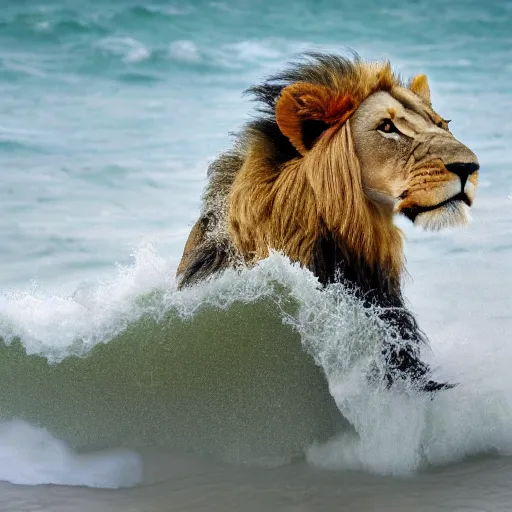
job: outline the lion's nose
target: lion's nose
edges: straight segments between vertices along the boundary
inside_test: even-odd
[[[445,165],[447,170],[454,173],[458,175],[461,181],[462,190],[464,190],[465,185],[468,177],[479,169],[479,164],[474,162],[468,163],[457,162]]]
[[[462,179],[467,179],[468,176],[475,172],[479,170],[479,164],[474,162],[468,163],[457,162],[455,163],[447,164],[446,167],[447,170],[456,174]]]

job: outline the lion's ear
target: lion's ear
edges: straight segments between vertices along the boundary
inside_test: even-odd
[[[330,127],[343,123],[354,110],[354,102],[350,96],[336,94],[324,86],[305,83],[296,83],[284,88],[276,105],[276,120],[280,130],[290,141],[297,150],[303,155],[311,149],[318,138]]]
[[[431,95],[427,77],[425,74],[421,74],[412,78],[409,86],[410,90],[421,98],[429,105],[431,105]]]

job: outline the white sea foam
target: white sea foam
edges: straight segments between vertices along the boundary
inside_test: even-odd
[[[247,40],[222,45],[216,49],[211,49],[209,53],[214,61],[224,68],[241,68],[251,64],[252,67],[256,66],[268,74],[278,63],[282,65],[283,61],[288,56],[296,50],[296,44],[285,40],[276,38],[277,39]]]
[[[201,61],[201,56],[199,51],[197,47],[194,42],[187,40],[179,40],[172,42],[169,46],[169,52],[170,56],[177,60],[181,61],[190,62],[197,62]]]
[[[354,425],[357,435],[343,434],[325,444],[311,447],[308,454],[310,462],[321,467],[336,468],[365,469],[383,474],[404,475],[409,474],[430,464],[434,465],[447,464],[478,453],[488,453],[504,455],[512,455],[512,395],[509,382],[497,382],[495,378],[489,382],[461,382],[457,388],[431,397],[414,394],[403,395],[386,392],[375,393],[371,391],[350,393],[350,387],[343,381],[331,382],[331,390],[341,409]],[[470,367],[466,371],[477,370]]]
[[[129,63],[134,63],[146,60],[151,56],[151,50],[138,40],[130,37],[125,37],[112,36],[102,39],[99,43],[99,47],[111,54],[122,58],[123,61]]]
[[[230,50],[238,58],[242,60],[249,61],[270,60],[283,58],[285,52],[279,49],[288,45],[281,41],[274,41],[270,40],[268,41],[243,41],[233,44],[225,48]]]
[[[87,454],[77,454],[64,442],[52,436],[46,429],[33,426],[23,421],[15,420],[0,423],[0,480],[17,484],[30,485],[51,484],[105,488],[131,487],[141,482],[143,470],[141,458],[134,452],[126,450],[112,450]]]
[[[151,291],[171,286],[174,281],[172,277],[173,273],[166,262],[155,253],[151,246],[144,246],[135,253],[135,265],[127,267],[120,267],[116,278],[95,288],[79,287],[72,297],[63,297],[41,293],[37,288],[0,295],[0,335],[7,343],[15,336],[20,336],[28,354],[37,354],[45,356],[52,362],[57,362],[72,354],[83,354],[99,343],[106,342],[128,325],[132,321],[139,317],[143,310],[137,306],[136,298]]]

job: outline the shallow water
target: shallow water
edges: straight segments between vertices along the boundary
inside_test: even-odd
[[[512,442],[512,383],[510,375],[512,318],[512,246],[511,113],[512,2],[472,1],[393,3],[307,2],[280,3],[218,2],[76,2],[60,0],[40,4],[28,1],[0,8],[0,170],[0,229],[3,245],[0,260],[0,448],[1,510],[284,510],[509,510]],[[398,393],[372,388],[363,377],[383,334],[339,285],[321,292],[312,276],[276,254],[254,269],[179,293],[172,278],[186,235],[196,217],[208,162],[231,143],[228,135],[252,116],[252,105],[240,93],[305,49],[343,50],[348,45],[369,59],[388,59],[405,76],[428,72],[436,110],[451,121],[451,131],[477,153],[483,170],[469,228],[428,234],[399,221],[406,234],[409,277],[405,284],[406,297],[432,344],[424,356],[436,369],[436,375],[460,385],[430,401],[408,389]]]
[[[7,510],[49,510],[57,512],[99,510],[107,512],[120,511],[188,510],[236,511],[240,509],[257,512],[261,510],[298,511],[322,511],[341,510],[351,512],[362,511],[417,511],[422,512],[441,511],[509,511],[512,498],[510,487],[510,465],[506,460],[485,458],[468,461],[462,466],[442,468],[405,479],[378,476],[365,473],[337,472],[312,469],[303,463],[276,469],[238,468],[234,472],[232,467],[197,459],[191,456],[155,457],[153,453],[150,470],[166,475],[165,481],[160,481],[133,489],[107,490],[60,487],[17,487],[0,484],[1,493],[0,506]]]

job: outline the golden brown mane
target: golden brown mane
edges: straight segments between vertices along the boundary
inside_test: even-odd
[[[351,60],[336,56],[310,54],[306,60],[260,85],[249,90],[262,104],[263,117],[249,124],[240,134],[233,150],[213,163],[209,172],[210,181],[205,193],[202,217],[193,230],[178,272],[182,277],[182,282],[195,279],[187,262],[194,259],[194,247],[209,246],[211,252],[222,246],[223,255],[209,255],[216,271],[225,266],[218,260],[229,254],[231,259],[251,263],[268,256],[268,249],[280,250],[294,261],[310,266],[315,243],[319,238],[334,234],[346,245],[345,249],[360,263],[375,267],[398,287],[403,264],[401,232],[393,225],[390,213],[368,200],[363,191],[359,166],[352,139],[349,118],[361,103],[370,95],[378,91],[388,91],[404,84],[392,73],[389,63],[367,63],[357,58]],[[300,121],[307,116],[314,148],[305,147],[304,124]],[[192,265],[199,278],[210,272]],[[323,134],[314,141],[317,130]],[[333,137],[341,131],[342,137]]]
[[[316,240],[333,232],[345,244],[348,251],[371,266],[377,266],[397,283],[403,266],[402,239],[399,231],[393,224],[390,213],[380,208],[366,198],[361,181],[361,173],[351,134],[349,117],[369,95],[379,91],[388,91],[402,82],[392,73],[389,64],[366,63],[356,59],[353,63],[342,59],[316,55],[313,62],[278,76],[276,80],[291,84],[282,87],[279,96],[274,94],[274,105],[270,113],[278,127],[296,149],[298,155],[283,163],[274,161],[275,141],[253,124],[244,134],[247,150],[243,164],[235,179],[230,193],[228,222],[230,235],[247,262],[267,257],[269,247],[282,251],[293,260],[309,267]],[[311,150],[304,145],[304,122],[317,120],[323,133]],[[269,93],[268,84],[252,90],[258,97]],[[341,130],[342,137],[332,137]]]
[[[267,257],[269,248],[280,250],[294,261],[298,261],[309,267],[316,241],[330,233],[335,233],[351,253],[359,257],[371,266],[378,265],[398,280],[402,267],[402,240],[400,232],[393,224],[391,216],[369,201],[364,195],[359,168],[352,141],[348,120],[340,129],[344,135],[332,141],[325,137],[319,141],[314,155],[303,158],[295,158],[277,170],[271,167],[267,158],[268,150],[264,140],[252,142],[251,149],[233,184],[229,201],[229,220],[230,234],[247,261],[254,261]]]

